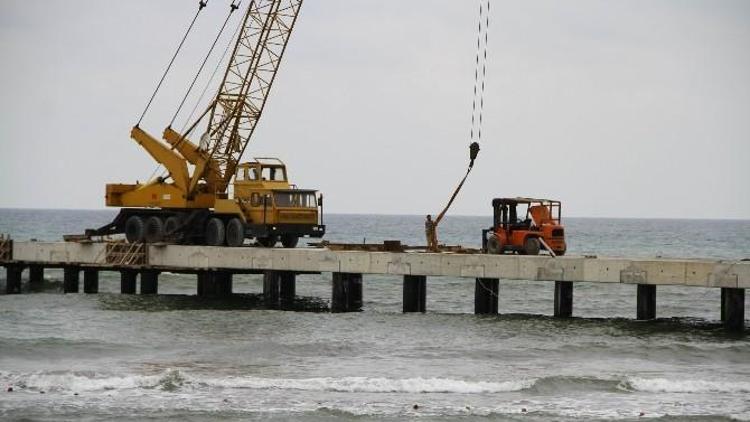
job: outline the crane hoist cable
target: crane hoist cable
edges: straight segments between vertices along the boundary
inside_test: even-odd
[[[185,103],[188,97],[204,68],[216,45],[224,31],[230,18],[235,10],[239,8],[241,1],[237,3],[233,1],[230,5],[230,10],[228,14],[203,61],[200,66],[196,74],[175,113],[169,125],[170,128],[174,123],[177,117]]]
[[[187,137],[189,134],[184,132],[191,123],[196,111],[202,102],[204,97],[214,80],[230,49],[234,44],[243,22],[239,21],[232,35],[229,39],[226,46],[211,75],[205,85],[199,97],[196,101],[190,113],[180,131],[183,136]]]
[[[470,140],[481,140],[481,134],[483,118],[484,94],[486,84],[487,54],[488,36],[489,24],[490,0],[487,0],[485,8],[483,0],[479,0],[479,13],[476,49],[475,70],[475,77],[473,93]]]
[[[135,127],[139,126],[151,105],[156,95],[163,83],[181,49],[184,44],[196,21],[201,12],[208,4],[208,0],[200,0],[199,2],[198,9],[176,50],[155,89],[151,96],[138,121]]]

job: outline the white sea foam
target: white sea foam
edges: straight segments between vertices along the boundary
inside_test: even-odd
[[[441,378],[413,378],[401,379],[358,377],[350,377],[334,378],[328,377],[297,379],[246,377],[229,377],[209,382],[213,386],[227,388],[272,389],[289,389],[313,391],[354,392],[379,393],[453,393],[466,394],[506,392],[523,390],[532,386],[535,380],[525,380],[498,382],[469,381]]]
[[[453,393],[462,394],[495,393],[517,391],[529,388],[534,384],[535,380],[520,380],[500,382],[470,381],[442,378],[410,378],[400,379],[371,377],[327,377],[295,379],[291,378],[233,377],[217,378],[183,374],[173,370],[157,375],[140,375],[106,376],[101,374],[61,373],[38,373],[23,375],[1,376],[3,382],[25,388],[52,391],[63,391],[88,392],[142,388],[158,388],[166,390],[208,387],[234,389],[265,389],[375,393]]]
[[[661,378],[649,378],[631,377],[622,382],[624,388],[638,391],[659,393],[657,392],[676,393],[750,393],[750,382],[711,381],[707,380],[673,380]]]

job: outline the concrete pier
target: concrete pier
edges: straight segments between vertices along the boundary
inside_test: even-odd
[[[84,277],[84,293],[91,294],[98,293],[99,287],[99,271],[96,269],[84,269],[83,273]]]
[[[727,328],[733,331],[738,331],[743,329],[745,316],[744,317],[745,301],[745,289],[723,288],[721,301],[722,303],[722,320]]]
[[[651,320],[656,318],[656,285],[651,285],[637,284],[637,320]]]
[[[145,271],[168,271],[192,273],[221,270],[233,273],[265,273],[264,292],[273,306],[279,306],[282,289],[285,297],[292,296],[291,280],[282,288],[279,272],[302,273],[375,274],[404,277],[404,312],[425,312],[426,277],[439,276],[478,279],[502,279],[507,280],[555,282],[555,316],[564,317],[572,314],[572,287],[577,282],[637,285],[637,318],[652,319],[656,316],[656,287],[662,285],[724,289],[721,304],[724,322],[735,331],[744,325],[744,306],[739,299],[750,286],[750,262],[712,259],[620,258],[568,256],[563,257],[442,253],[417,253],[398,251],[367,251],[331,250],[324,248],[267,248],[241,247],[237,248],[155,244],[142,246],[143,256],[133,267],[114,261],[107,255],[112,243],[102,242],[19,242],[15,241],[2,266],[12,265],[65,268],[65,292],[78,291],[78,269],[88,267],[114,271],[129,270],[142,272],[142,292],[157,293],[156,275],[149,276]],[[337,309],[359,308],[348,299],[338,300],[343,292],[361,287],[361,283],[350,285],[338,280],[339,295],[333,303]],[[475,291],[476,312],[494,312],[494,304],[485,296]],[[122,292],[132,292],[134,276],[123,272]],[[14,285],[15,270],[11,270],[11,291]],[[354,296],[361,304],[361,293]]]
[[[151,270],[143,270],[140,274],[140,294],[144,295],[151,294],[158,294],[158,277],[161,271]]]
[[[263,277],[263,296],[265,305],[272,309],[278,309],[280,300],[280,282],[281,276],[279,271],[265,271]]]
[[[33,290],[39,289],[44,283],[44,267],[40,265],[29,265],[29,281],[30,289]]]
[[[224,297],[232,294],[233,274],[227,271],[202,271],[197,273],[197,295],[203,297]]]
[[[416,275],[404,275],[403,282],[403,312],[420,312],[424,313],[426,310],[426,276]]]
[[[361,311],[362,307],[362,274],[356,273],[346,273],[334,272],[332,275],[332,289],[331,312],[352,312]]]
[[[498,314],[499,283],[499,279],[483,278],[477,278],[475,281],[475,314]]]
[[[24,266],[16,264],[6,265],[6,294],[17,294],[21,293],[22,281],[22,277]]]
[[[296,294],[296,275],[294,272],[286,271],[282,271],[280,274],[279,284],[280,290],[280,303],[281,309],[292,309],[293,307]]]
[[[573,305],[573,283],[566,281],[555,281],[554,294],[554,316],[560,318],[568,318],[572,317]]]
[[[120,270],[121,280],[121,294],[135,294],[137,290],[137,278],[138,272],[135,270]]]
[[[79,293],[79,279],[80,267],[76,266],[67,266],[63,268],[63,293]]]

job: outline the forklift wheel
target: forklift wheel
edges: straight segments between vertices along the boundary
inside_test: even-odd
[[[541,247],[540,243],[538,239],[533,237],[529,237],[525,239],[524,244],[523,250],[525,255],[538,255]]]
[[[487,250],[489,254],[502,254],[503,250],[502,243],[500,239],[494,234],[489,236],[487,240]]]

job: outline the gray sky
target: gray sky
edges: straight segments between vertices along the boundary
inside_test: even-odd
[[[559,198],[569,216],[716,218],[750,218],[750,1],[492,1],[483,149],[470,179],[451,212],[455,214],[489,215],[491,197],[523,195]],[[256,134],[244,157],[276,155],[288,163],[293,183],[325,192],[327,211],[346,213],[422,214],[438,212],[465,169],[469,139],[478,5],[477,1],[307,0]],[[157,165],[128,135],[195,10],[197,1],[79,1],[1,0],[0,13],[0,207],[69,208],[103,208],[104,183],[146,180]],[[229,0],[211,0],[142,126],[156,136],[165,128],[226,14]]]

